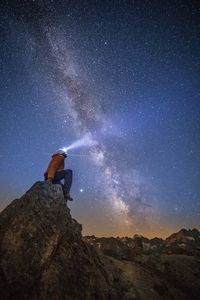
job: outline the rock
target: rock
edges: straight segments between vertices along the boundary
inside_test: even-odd
[[[169,252],[176,254],[184,254],[191,255],[200,256],[200,232],[196,229],[191,230],[181,229],[180,231],[169,236],[165,241],[165,249]]]
[[[36,182],[26,194],[19,199],[14,200],[0,215],[0,257],[1,299],[43,299],[105,299],[108,295],[108,285],[106,282],[106,275],[102,265],[94,250],[83,242],[81,235],[82,226],[75,221],[71,216],[63,196],[61,187],[58,185],[53,185],[48,187],[42,182]]]
[[[107,255],[120,259],[126,259],[128,260],[133,258],[134,256],[134,254],[130,246],[129,248],[121,239],[112,237],[108,238],[103,237],[101,238],[97,238],[93,236],[92,237],[88,236],[86,236],[85,235],[84,240],[97,249],[97,251],[100,251],[106,255]]]

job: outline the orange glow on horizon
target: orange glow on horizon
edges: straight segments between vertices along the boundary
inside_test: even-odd
[[[82,235],[85,236],[89,236],[93,235],[100,238],[101,237],[132,237],[136,234],[142,235],[144,237],[151,239],[156,237],[159,238],[165,239],[174,233],[179,231],[183,228],[174,228],[174,230],[170,228],[168,228],[166,229],[152,231],[154,230],[150,231],[132,232],[134,231],[129,232],[119,231],[118,234],[113,234],[109,232],[107,234],[105,231],[97,230],[93,232],[86,230],[83,229]],[[191,227],[190,229],[192,229]]]

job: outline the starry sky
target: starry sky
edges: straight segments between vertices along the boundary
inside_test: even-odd
[[[38,180],[43,180],[43,174],[51,157],[52,153],[81,139],[83,145],[70,150],[66,163],[66,168],[73,169],[74,176],[71,194],[74,199],[69,205],[72,214],[83,226],[83,234],[101,236],[132,236],[136,233],[149,237],[164,237],[182,228],[200,228],[200,121],[200,6],[198,1],[173,0],[161,1],[140,0],[132,1],[49,1],[3,1],[0,5],[0,66],[1,70],[0,93],[0,210],[4,208],[14,199],[21,196]]]

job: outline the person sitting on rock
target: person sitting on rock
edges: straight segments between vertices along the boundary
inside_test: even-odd
[[[60,150],[58,150],[58,151],[54,153],[46,171],[45,170],[44,176],[45,182],[49,184],[60,184],[62,185],[64,197],[67,202],[67,200],[71,201],[73,200],[70,196],[70,190],[72,183],[72,176],[73,174],[71,169],[64,170],[64,165],[65,167],[64,161],[67,156],[67,155],[66,151]],[[64,185],[60,182],[63,178],[64,180]]]

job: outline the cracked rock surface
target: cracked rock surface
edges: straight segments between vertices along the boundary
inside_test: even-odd
[[[14,200],[0,215],[0,253],[1,257],[0,266],[0,279],[1,299],[104,299],[108,291],[108,285],[105,278],[105,272],[99,259],[94,250],[82,240],[81,232],[82,226],[72,219],[71,215],[63,196],[61,186],[57,185],[53,185],[48,187],[42,182],[36,182],[27,193],[19,199]]]

